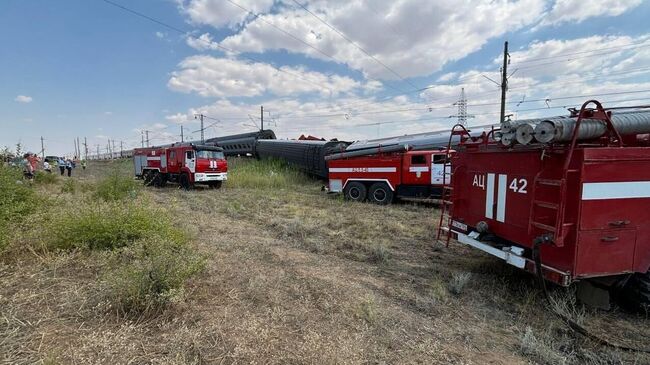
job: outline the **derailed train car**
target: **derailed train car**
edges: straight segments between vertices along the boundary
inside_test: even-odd
[[[351,143],[340,141],[324,141],[302,140],[268,140],[258,140],[256,148],[256,156],[260,158],[276,158],[281,159],[295,166],[310,175],[323,179],[327,179],[328,175],[327,163],[324,156],[343,151]]]
[[[277,135],[271,130],[260,130],[262,131],[232,135],[218,137],[206,139],[206,144],[213,144],[224,149],[225,156],[256,156],[256,148],[259,140],[275,140]]]

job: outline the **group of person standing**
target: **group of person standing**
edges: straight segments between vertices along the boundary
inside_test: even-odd
[[[27,179],[32,179],[37,169],[38,164],[40,160],[34,153],[26,153],[23,157],[23,161],[22,163],[24,175]],[[71,177],[72,171],[76,166],[76,155],[74,159],[60,157],[55,161],[58,168],[62,177],[66,172],[68,177]],[[52,166],[49,159],[45,159],[43,162],[43,171],[47,173],[52,173]],[[86,165],[86,161],[82,159],[81,164],[82,167],[85,171]]]
[[[67,170],[67,176],[70,177],[71,175],[72,169],[76,167],[76,163],[72,160],[68,158],[69,159],[65,159],[60,157],[57,162],[60,172],[60,174],[62,177]]]

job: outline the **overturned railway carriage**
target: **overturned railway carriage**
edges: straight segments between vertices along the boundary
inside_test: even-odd
[[[342,151],[350,143],[339,141],[324,141],[302,140],[258,140],[256,148],[256,155],[260,158],[274,158],[281,159],[303,171],[313,176],[323,179],[328,178],[327,164],[325,160],[325,156]]]
[[[632,306],[650,308],[650,208],[650,148],[639,133],[620,135],[611,120],[617,120],[597,104],[598,110],[583,108],[581,112],[567,119],[564,126],[572,129],[569,142],[517,144],[508,147],[487,138],[480,141],[463,143],[452,156],[451,181],[437,237],[449,239],[448,232],[460,242],[475,247],[564,287],[585,279],[620,290]],[[601,134],[580,138],[581,122],[586,126],[600,124]],[[650,112],[637,112],[638,122],[646,126],[637,130],[650,132]]]
[[[222,148],[223,148],[225,156],[255,156],[257,144],[259,140],[275,140],[276,138],[275,133],[271,130],[260,130],[262,131],[232,135],[218,137],[206,139],[206,144],[214,144]]]

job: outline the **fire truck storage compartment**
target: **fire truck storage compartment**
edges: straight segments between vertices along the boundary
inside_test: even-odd
[[[650,240],[637,240],[641,237],[650,237],[650,173],[650,155],[647,148],[639,147],[585,147],[576,149],[569,167],[566,184],[565,234],[561,244],[541,245],[541,254],[544,264],[565,272],[570,272],[573,278],[584,278],[619,274],[629,272],[647,272],[650,265]],[[559,201],[562,170],[566,149],[560,148],[546,150],[521,146],[508,150],[492,146],[481,148],[471,148],[452,156],[454,200],[454,219],[475,229],[479,222],[487,222],[489,233],[530,250],[536,237],[553,231],[557,223],[557,211],[563,202]]]
[[[133,157],[134,161],[135,176],[142,176],[143,170],[147,165],[147,156],[145,155],[136,155]]]

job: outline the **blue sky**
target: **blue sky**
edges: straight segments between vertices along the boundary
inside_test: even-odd
[[[650,96],[650,37],[646,23],[650,3],[637,0],[561,1],[527,0],[492,2],[475,1],[459,6],[453,1],[426,2],[422,1],[308,1],[300,3],[355,42],[356,47],[290,0],[232,0],[261,16],[252,16],[226,0],[114,1],[189,33],[181,34],[98,0],[3,0],[0,4],[0,81],[0,145],[12,148],[19,140],[28,150],[40,151],[40,137],[44,136],[47,154],[72,153],[74,137],[87,138],[92,153],[98,143],[103,152],[108,139],[122,140],[130,147],[140,144],[140,130],[149,129],[153,144],[176,140],[181,125],[191,132],[199,128],[192,115],[198,111],[222,121],[206,132],[211,136],[252,130],[262,103],[268,112],[265,117],[279,136],[292,139],[304,132],[329,138],[361,139],[434,130],[453,125],[454,104],[463,86],[468,96],[469,112],[477,116],[469,124],[495,122],[498,105],[476,106],[498,102],[498,89],[487,78],[498,80],[498,60],[505,39],[511,45],[511,101],[545,99],[550,101],[508,105],[513,118],[564,114],[562,106],[581,103],[585,98],[568,99],[563,97],[595,94],[615,104],[643,104]],[[299,42],[277,28],[303,40]],[[374,56],[366,56],[357,46]],[[237,52],[224,52],[220,46]]]

